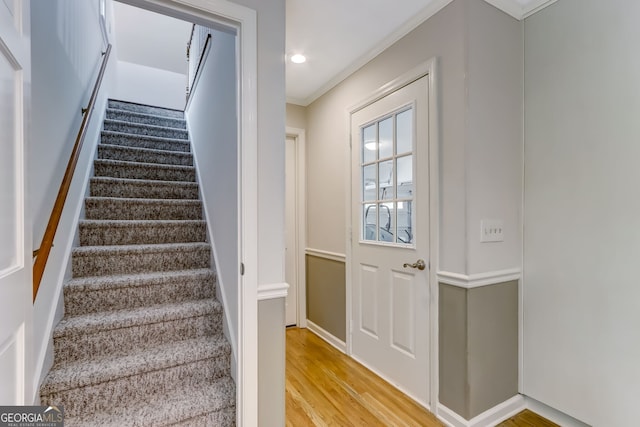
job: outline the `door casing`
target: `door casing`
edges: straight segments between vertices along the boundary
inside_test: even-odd
[[[300,128],[286,127],[286,137],[295,139],[296,150],[295,158],[296,202],[295,226],[296,236],[296,257],[297,299],[296,303],[297,307],[297,327],[302,328],[307,328],[306,297],[306,269],[305,262],[306,240],[306,151],[305,130]]]
[[[429,246],[430,258],[428,262],[429,267],[430,321],[431,326],[429,331],[430,381],[430,400],[428,409],[436,409],[438,400],[438,285],[437,278],[439,247],[439,134],[439,100],[437,66],[437,57],[424,62],[393,80],[383,85],[368,97],[348,108],[349,119],[348,124],[349,143],[346,147],[345,158],[347,175],[346,208],[346,222],[348,226],[346,240],[346,277],[346,286],[347,354],[352,356],[352,334],[354,321],[352,317],[352,297],[353,285],[350,273],[353,267],[352,258],[352,242],[359,239],[353,233],[358,231],[358,226],[352,223],[352,199],[358,195],[352,195],[351,186],[352,167],[351,156],[351,151],[356,143],[351,135],[352,119],[353,114],[405,86],[423,77],[428,78],[429,96],[428,100],[429,116],[428,146],[429,158],[429,227],[430,239]]]

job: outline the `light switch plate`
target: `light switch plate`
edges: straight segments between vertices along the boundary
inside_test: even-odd
[[[504,241],[504,229],[502,220],[481,220],[481,233],[480,242],[500,242]]]

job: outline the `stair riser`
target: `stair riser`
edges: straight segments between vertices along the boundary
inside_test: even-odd
[[[140,402],[149,397],[150,390],[155,395],[160,395],[180,387],[195,386],[206,382],[210,382],[227,374],[230,369],[230,354],[221,354],[214,357],[174,367],[122,378],[118,378],[98,384],[61,391],[43,394],[41,398],[41,405],[64,405],[65,415],[71,417],[98,411],[104,411],[133,403]]]
[[[153,115],[146,115],[149,113],[143,113],[131,112],[124,110],[107,110],[106,117],[107,119],[130,122],[132,123],[145,124],[180,129],[186,129],[186,122],[182,119],[164,117]]]
[[[102,128],[106,131],[110,131],[119,132],[137,135],[142,135],[168,138],[172,138],[184,140],[188,140],[188,132],[185,130],[157,127],[153,127],[148,125],[140,125],[132,123],[120,122],[116,122],[105,120]]]
[[[96,161],[94,167],[96,177],[108,177],[126,179],[137,179],[169,181],[195,182],[195,169],[192,167],[178,167],[172,166],[166,167],[132,163],[127,165],[113,164],[106,164]]]
[[[87,219],[94,219],[135,220],[198,220],[202,219],[202,208],[200,203],[182,203],[174,205],[163,203],[145,203],[123,199],[103,199],[95,200],[89,199],[85,201]]]
[[[175,110],[169,110],[158,107],[144,105],[132,103],[123,102],[115,100],[109,100],[108,107],[111,108],[128,111],[137,112],[144,114],[150,114],[160,116],[170,117],[174,118],[183,119],[185,114],[181,111]]]
[[[210,249],[199,249],[191,250],[144,253],[119,253],[81,254],[74,252],[72,256],[72,269],[74,277],[100,276],[118,274],[130,274],[160,271],[172,271],[205,268],[209,268],[211,263]]]
[[[162,152],[146,150],[134,149],[127,147],[112,145],[106,145],[100,144],[98,147],[98,158],[100,159],[124,161],[131,162],[150,163],[181,166],[193,166],[193,158],[191,154],[180,152]]]
[[[118,133],[114,134],[114,133],[103,132],[101,135],[101,144],[107,144],[151,149],[184,152],[190,152],[190,145],[188,141],[173,139],[163,139],[134,135],[130,135]]]
[[[173,199],[194,200],[199,198],[198,188],[196,184],[190,185],[183,183],[160,183],[154,184],[142,182],[115,182],[103,181],[92,179],[90,186],[90,190],[91,196],[96,197],[138,198],[157,199]]]
[[[80,241],[80,246],[101,246],[122,245],[145,244],[179,243],[196,242],[204,242],[206,239],[206,229],[205,224],[168,225],[167,224],[141,225],[134,224],[128,227],[115,226],[108,223],[103,226],[86,226],[81,223],[79,227]]]
[[[182,340],[214,335],[221,332],[222,317],[220,312],[216,313],[211,312],[203,316],[144,325],[140,325],[113,330],[87,334],[80,332],[67,336],[54,338],[54,347],[55,363],[64,363],[83,360],[87,360],[99,357],[124,355],[132,351],[148,349],[155,345],[159,345]]]
[[[104,311],[131,309],[148,306],[197,300],[197,299],[212,298],[215,294],[215,285],[212,280],[207,281],[196,278],[192,280],[177,280],[172,283],[110,289],[91,291],[73,291],[66,287],[64,293],[65,315],[74,316]]]

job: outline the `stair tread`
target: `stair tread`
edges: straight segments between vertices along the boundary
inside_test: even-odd
[[[122,136],[139,139],[143,139],[159,141],[164,142],[176,142],[185,145],[190,146],[190,143],[188,139],[176,138],[158,136],[150,135],[142,135],[133,133],[111,130],[103,130],[100,132],[104,135],[118,136]]]
[[[195,166],[174,165],[168,164],[156,163],[136,162],[119,160],[105,159],[96,159],[93,164],[100,164],[118,166],[123,166],[141,168],[147,169],[148,168],[157,169],[178,170],[191,171],[195,170]]]
[[[185,129],[180,129],[162,126],[147,124],[124,121],[123,120],[107,119],[105,118],[103,122],[105,127],[109,125],[113,125],[131,128],[143,128],[147,129],[151,131],[168,131],[187,134],[189,132]],[[186,138],[172,138],[178,140],[189,141],[188,137]]]
[[[153,180],[143,179],[121,178],[115,177],[97,176],[91,177],[91,181],[97,182],[116,183],[124,183],[137,184],[141,185],[144,184],[156,186],[163,186],[161,185],[173,186],[198,187],[198,183],[191,181],[173,181]]]
[[[99,312],[68,317],[64,317],[54,329],[53,336],[57,338],[70,335],[87,334],[141,325],[157,323],[202,316],[208,314],[218,313],[222,310],[220,303],[211,297],[206,299],[176,303],[142,307],[138,308]]]
[[[156,272],[132,274],[125,274],[105,276],[95,276],[76,278],[72,279],[65,283],[65,290],[67,289],[79,292],[103,289],[115,289],[127,287],[144,286],[148,286],[149,282],[154,283],[167,283],[173,280],[177,280],[191,278],[201,276],[203,280],[211,278],[215,280],[215,274],[213,270],[209,269],[191,269],[162,272]]]
[[[79,221],[79,225],[91,227],[110,227],[125,228],[134,226],[147,227],[156,227],[180,225],[184,226],[205,225],[207,221],[201,220],[126,220],[114,220],[108,219],[104,220],[94,219],[85,219]]]
[[[185,340],[156,346],[123,356],[98,358],[71,362],[52,367],[49,373],[43,382],[41,390],[42,394],[47,394],[91,385],[169,368],[219,356],[230,352],[230,346],[222,334]]]
[[[189,152],[180,151],[176,151],[156,149],[141,147],[121,145],[104,143],[100,143],[98,147],[107,148],[113,150],[129,151],[133,151],[141,153],[157,154],[173,156],[188,157],[192,158],[193,154]]]
[[[110,253],[140,253],[173,252],[177,252],[192,249],[198,250],[201,249],[210,249],[210,244],[206,242],[185,242],[183,243],[172,243],[150,244],[116,245],[94,246],[87,246],[75,247],[72,251],[74,256],[88,255]]]
[[[171,205],[178,204],[188,205],[201,204],[200,199],[162,199],[140,198],[134,198],[126,197],[122,198],[116,197],[111,197],[91,196],[84,199],[90,201],[112,201],[125,202],[127,201],[136,203],[151,204],[167,204]]]
[[[131,405],[113,407],[112,411],[90,414],[84,417],[65,417],[65,423],[68,427],[81,426],[87,427],[98,426],[111,427],[161,425],[169,425],[195,417],[235,406],[235,384],[230,376],[224,376],[209,384],[180,388],[165,394],[156,396],[150,396],[148,400]]]
[[[112,112],[118,114],[125,114],[133,116],[141,117],[142,118],[146,117],[150,118],[166,120],[168,122],[178,122],[182,124],[186,123],[186,120],[183,118],[179,118],[147,113],[140,112],[111,107],[107,107],[107,112]],[[169,128],[178,129],[182,130],[186,128],[174,128],[170,126],[166,126]]]

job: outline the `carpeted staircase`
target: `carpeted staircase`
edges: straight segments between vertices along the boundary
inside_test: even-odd
[[[235,426],[235,385],[230,376],[230,347],[222,332],[222,306],[215,298],[215,273],[211,269],[211,247],[206,241],[206,229],[183,112],[110,100],[90,186],[90,196],[86,198],[85,217],[79,224],[79,245],[72,253],[73,279],[64,285],[64,317],[54,330],[54,365],[41,385],[41,404],[65,406],[65,426]]]

